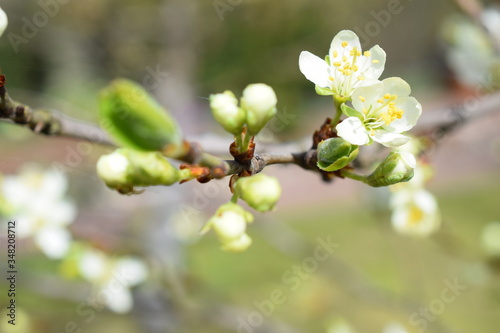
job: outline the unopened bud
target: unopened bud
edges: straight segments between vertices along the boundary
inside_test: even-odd
[[[205,233],[212,229],[213,229],[222,245],[223,250],[234,252],[240,252],[247,248],[252,241],[248,242],[249,237],[245,233],[247,223],[253,222],[253,215],[235,203],[229,202],[219,207],[215,214],[210,219],[203,228],[201,232]]]
[[[222,247],[223,250],[229,252],[234,252],[236,253],[245,251],[252,243],[252,239],[245,233],[244,233],[237,239],[223,244]]]
[[[269,86],[265,84],[260,83],[258,84],[251,84],[247,86],[243,92],[243,96],[241,102],[242,107],[246,112],[246,120],[248,133],[251,135],[256,135],[277,112],[276,106],[277,102],[277,98],[273,89]]]
[[[215,119],[227,132],[237,135],[241,133],[243,127],[245,122],[246,114],[242,109],[238,107],[238,101],[234,95],[231,91],[225,91],[224,93],[216,94],[210,96],[210,105],[213,115]]]
[[[3,34],[7,27],[8,23],[8,19],[6,14],[0,7],[0,36]]]
[[[329,172],[338,170],[346,166],[354,160],[357,156],[359,151],[359,147],[348,142],[340,138],[330,138],[319,143],[317,149],[317,157],[318,159],[317,166],[321,169]]]
[[[242,177],[236,182],[235,191],[239,196],[242,199],[251,207],[258,211],[263,212],[269,211],[273,209],[281,195],[281,186],[276,178],[262,174],[249,177]]]
[[[119,190],[122,193],[132,193],[135,186],[171,185],[181,180],[185,175],[174,167],[158,152],[144,152],[121,148],[108,155],[101,156],[97,164],[97,172],[99,176],[106,184],[110,188]]]
[[[393,151],[388,156],[376,169],[373,173],[366,177],[365,183],[374,187],[389,186],[397,183],[409,181],[414,176],[414,169],[416,166],[416,159],[412,154],[405,152]]]
[[[483,248],[487,255],[500,258],[500,222],[490,222],[483,228],[481,238],[481,244]]]

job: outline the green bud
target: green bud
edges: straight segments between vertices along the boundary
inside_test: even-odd
[[[374,187],[387,186],[402,182],[410,181],[414,174],[414,169],[416,166],[416,158],[410,153],[406,152],[392,151],[387,157],[376,169],[373,173],[366,177],[365,182],[369,185]]]
[[[189,177],[184,170],[178,170],[170,164],[166,158],[160,152],[146,152],[136,151],[124,148],[121,148],[110,154],[101,156],[97,163],[97,172],[99,176],[105,183],[109,187],[117,190],[122,193],[132,193],[135,186],[171,185],[181,180]]]
[[[232,252],[237,253],[245,251],[252,243],[252,239],[245,233],[238,238],[238,239],[225,243],[222,244],[222,250],[229,252]]]
[[[330,138],[319,143],[317,149],[317,156],[318,160],[317,165],[320,169],[329,172],[338,170],[346,166],[356,158],[359,152],[359,147],[348,142],[340,138]]]
[[[258,211],[263,212],[269,211],[273,209],[281,195],[281,186],[276,178],[262,174],[249,177],[242,177],[236,182],[235,191],[241,199],[245,201],[248,205]]]
[[[246,112],[246,120],[248,133],[251,135],[256,135],[277,112],[276,106],[277,102],[277,98],[273,89],[269,86],[265,84],[260,83],[258,84],[251,84],[247,86],[243,92],[243,96],[241,102],[242,107]]]
[[[212,229],[213,229],[222,245],[223,250],[231,252],[239,252],[243,251],[251,245],[251,238],[245,233],[247,223],[251,223],[253,220],[253,215],[235,203],[229,202],[219,207],[215,214],[210,219],[200,232],[205,233]]]
[[[100,118],[102,127],[122,146],[144,151],[161,151],[165,149],[180,146],[182,142],[182,137],[181,132],[175,120],[149,95],[147,91],[137,84],[131,81],[124,79],[117,79],[101,92],[99,104]]]
[[[212,95],[210,97],[210,106],[214,117],[219,124],[228,132],[234,135],[240,134],[244,125],[245,121],[246,115],[245,111],[238,107],[238,101],[234,95],[231,91],[225,91],[224,93]]]

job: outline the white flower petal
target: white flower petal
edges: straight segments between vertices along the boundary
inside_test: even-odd
[[[325,61],[317,56],[307,51],[303,51],[300,55],[299,60],[299,66],[300,70],[306,78],[318,86],[324,88],[330,87],[329,72],[329,67]]]
[[[110,310],[116,313],[122,314],[127,313],[132,309],[133,305],[133,299],[130,291],[128,288],[121,286],[114,281],[112,281],[107,285],[99,292],[105,293],[105,300],[106,304]]]
[[[358,50],[362,50],[359,38],[353,31],[347,30],[342,30],[334,37],[331,43],[329,53],[331,59],[335,59],[334,58],[333,54],[336,50],[340,55],[343,48],[342,43],[346,42],[349,43],[347,47],[350,51],[352,47],[357,47]]]
[[[119,260],[116,265],[116,272],[124,279],[120,279],[123,281],[129,286],[137,285],[145,280],[148,274],[148,270],[146,266],[143,261],[137,258],[127,257]]]
[[[401,119],[396,119],[386,126],[383,126],[387,129],[392,132],[400,133],[405,132],[409,130],[415,126],[422,113],[422,106],[415,98],[411,97],[405,97],[399,98],[395,101],[395,106],[403,110],[403,114]]]
[[[61,259],[66,254],[69,249],[72,238],[70,233],[66,229],[58,228],[44,228],[36,234],[34,238],[35,242],[40,248],[49,258],[54,259]]]
[[[369,136],[361,120],[355,117],[349,117],[336,126],[337,133],[340,137],[354,145],[360,145],[369,144],[370,140]]]
[[[352,102],[354,109],[355,109],[361,112],[363,108],[368,109],[370,105],[376,103],[382,93],[384,86],[381,81],[376,81],[371,84],[372,85],[359,87],[355,89],[352,95]]]
[[[386,53],[379,45],[375,45],[369,50],[370,56],[366,57],[366,63],[367,71],[363,73],[368,79],[379,79],[384,70],[386,61]]]
[[[92,282],[96,282],[105,276],[107,270],[108,262],[106,255],[102,252],[97,250],[88,250],[84,253],[79,261],[78,266],[81,275],[86,279]]]
[[[373,140],[387,147],[395,148],[405,144],[410,140],[410,137],[401,134],[395,133],[391,133],[384,130],[375,130],[370,136]]]
[[[402,79],[398,77],[390,77],[392,78],[387,78],[382,81],[384,85],[384,89],[383,94],[387,94],[385,93],[396,95],[399,97],[406,97],[410,95],[411,91],[410,85],[405,81]]]

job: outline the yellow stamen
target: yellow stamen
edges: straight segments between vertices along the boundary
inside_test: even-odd
[[[361,81],[365,80],[365,77],[363,76],[358,76],[357,79]]]
[[[366,108],[362,108],[362,112],[363,114],[367,114],[368,110]]]
[[[375,59],[376,60],[372,60],[373,65],[374,64],[376,64],[380,63],[380,61]]]
[[[358,97],[360,101],[365,102],[366,101],[365,97],[361,96]]]
[[[336,49],[333,53],[334,58],[338,57],[338,52]]]
[[[335,62],[332,64],[336,67],[340,67],[341,66],[341,62]]]
[[[370,51],[365,51],[364,54],[365,57],[369,57],[371,55]]]
[[[378,103],[383,104],[384,104],[384,100],[381,98],[377,100]]]
[[[348,46],[348,42],[347,41],[343,41],[341,45],[343,46],[341,47],[347,47]]]
[[[334,80],[334,78],[330,76],[328,79],[333,82]]]
[[[359,70],[359,67],[357,65],[353,65],[352,68],[353,71],[355,72]]]

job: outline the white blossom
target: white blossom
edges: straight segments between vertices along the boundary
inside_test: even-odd
[[[76,208],[73,202],[66,198],[67,180],[62,174],[54,170],[43,172],[35,168],[26,167],[18,176],[6,176],[0,185],[0,194],[8,206],[7,218],[17,220],[17,235],[21,238],[33,237],[35,243],[49,258],[60,259],[66,254],[70,246],[72,238],[67,228],[74,220],[76,216]]]
[[[342,104],[342,111],[349,117],[336,126],[337,133],[340,137],[349,142],[356,145],[362,145],[369,144],[375,141],[389,147],[397,147],[403,145],[408,142],[410,138],[402,134],[412,128],[416,123],[422,112],[422,108],[419,102],[414,98],[409,96],[411,90],[408,84],[400,78],[394,77],[376,83],[369,86],[357,88],[354,92],[352,98],[352,104],[354,109]]]
[[[343,30],[336,35],[332,41],[326,61],[307,51],[301,52],[299,59],[299,68],[306,78],[315,84],[323,92],[320,94],[327,94],[336,95],[343,98],[349,98],[355,88],[369,85],[377,81],[384,69],[386,59],[386,55],[382,48],[377,45],[373,47],[368,51],[362,52],[360,41],[358,37],[354,32],[347,30]]]

